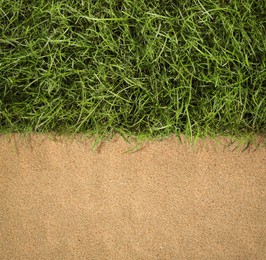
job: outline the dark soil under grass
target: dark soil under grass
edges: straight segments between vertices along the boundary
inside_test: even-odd
[[[0,132],[49,132],[68,133],[85,132],[102,135],[109,134],[159,136],[183,133],[190,136],[215,135],[238,135],[253,133],[266,134],[266,0],[231,0],[187,0],[183,1],[165,0],[155,1],[133,0],[118,1],[114,0],[76,1],[69,0],[57,1],[22,1],[0,0]]]

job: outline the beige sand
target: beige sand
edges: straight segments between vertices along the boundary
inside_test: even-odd
[[[132,153],[124,153],[131,146],[120,138],[104,144],[95,152],[90,149],[91,141],[51,140],[42,135],[35,135],[26,142],[14,135],[9,141],[4,137],[0,137],[0,219],[1,223],[0,250],[0,259],[60,259],[191,259],[238,259],[249,260],[266,259],[266,191],[266,148],[248,149],[244,151],[220,148],[215,150],[209,143],[207,148],[199,148],[194,151],[186,144],[180,145],[175,139],[170,138],[161,142],[148,143],[139,151]]]

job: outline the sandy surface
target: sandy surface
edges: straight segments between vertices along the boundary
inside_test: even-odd
[[[249,260],[266,259],[266,148],[248,149],[244,152],[238,150],[215,148],[211,145],[193,150],[186,144],[180,145],[173,137],[161,142],[148,143],[139,151],[132,153],[124,153],[131,146],[120,138],[116,139],[109,143],[103,143],[96,152],[91,151],[91,141],[51,140],[42,135],[32,137],[26,142],[14,136],[8,140],[4,137],[0,137],[0,259],[54,259],[200,259],[238,259]]]

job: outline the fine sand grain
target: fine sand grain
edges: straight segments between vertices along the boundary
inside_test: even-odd
[[[33,135],[26,141],[13,134],[9,139],[2,135],[0,142],[0,259],[32,259],[36,260],[47,259],[178,259],[203,259],[250,260],[266,259],[266,191],[266,148],[249,147],[245,152],[221,146],[217,148],[209,141],[205,142],[206,147],[199,146],[194,150],[186,143],[181,145],[174,137],[163,141],[147,142],[140,150],[130,153],[124,151],[133,146],[117,137],[110,142],[105,142],[94,152],[91,148],[91,141],[59,138],[56,142],[44,135]]]

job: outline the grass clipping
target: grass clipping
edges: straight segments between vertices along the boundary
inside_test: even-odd
[[[165,0],[155,1],[133,0],[117,1],[113,0],[69,1],[19,1],[0,0],[0,132],[31,132],[88,133],[102,136],[117,133],[126,136],[141,136],[158,137],[173,134],[184,134],[191,137],[221,135],[266,134],[266,0],[230,0],[187,0],[183,1]]]

